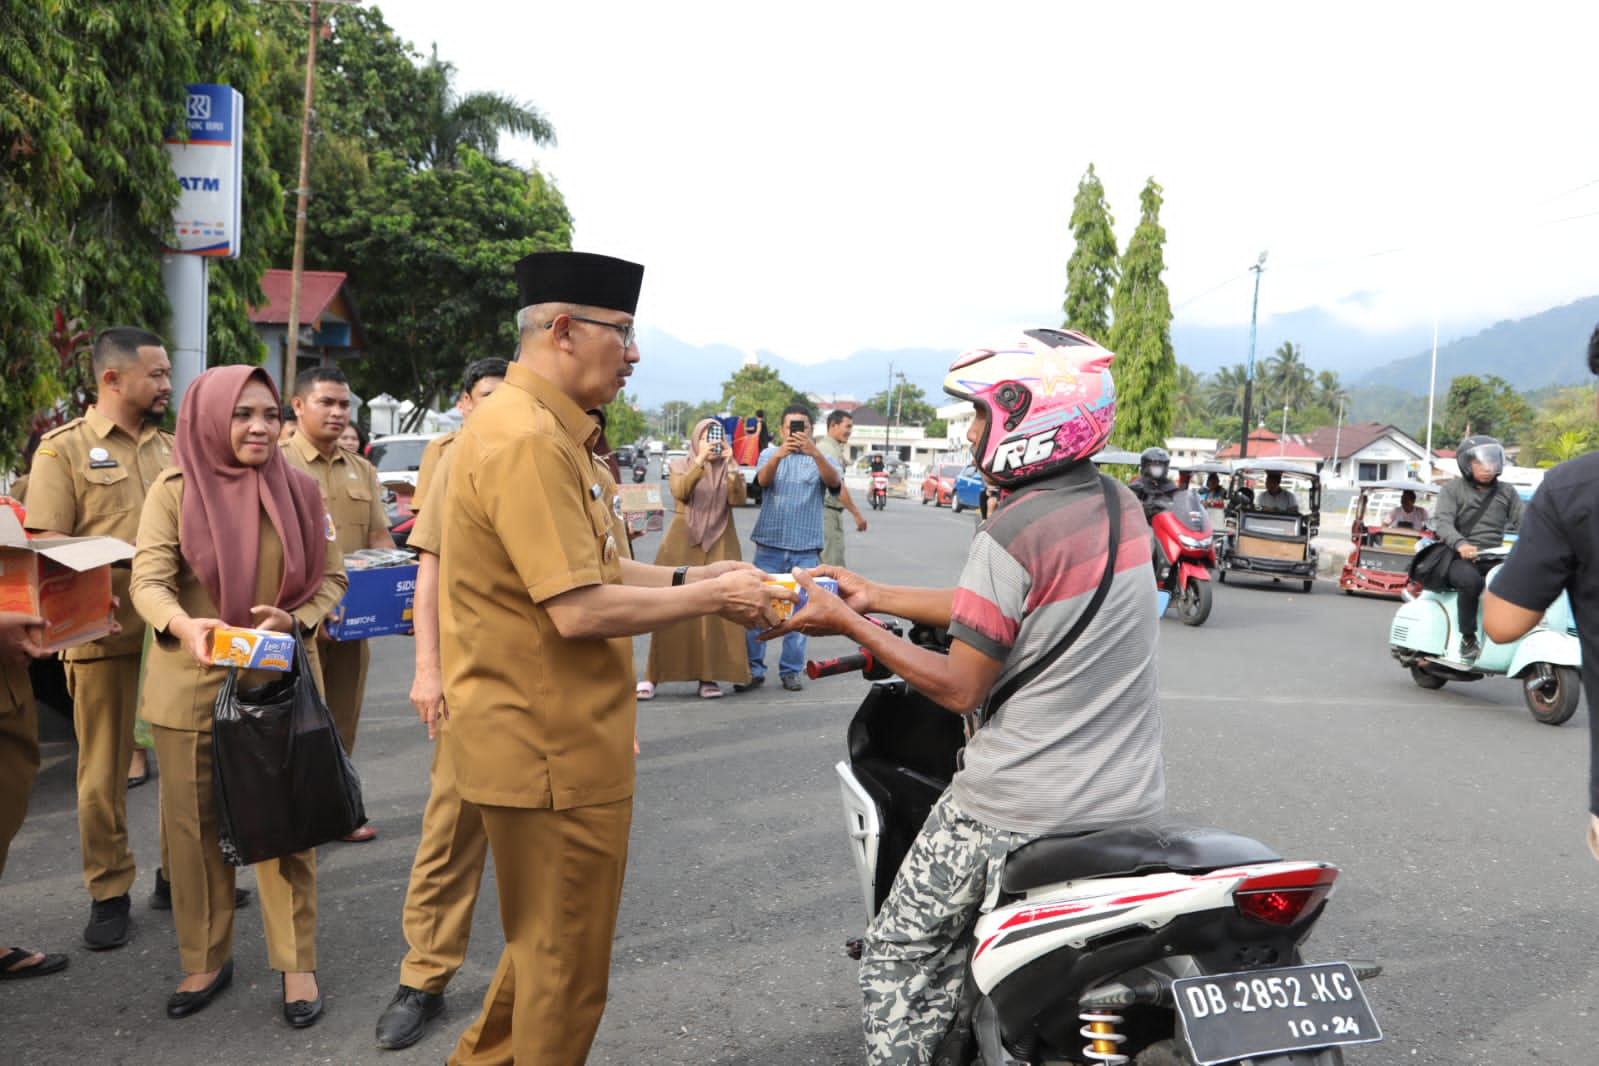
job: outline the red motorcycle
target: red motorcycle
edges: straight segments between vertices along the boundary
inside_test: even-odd
[[[868,497],[870,508],[878,510],[885,510],[888,496],[888,477],[883,460],[880,456],[874,456],[871,463],[870,482]]]
[[[1158,591],[1166,593],[1176,606],[1181,622],[1191,626],[1202,625],[1210,616],[1212,605],[1211,571],[1216,565],[1213,528],[1200,496],[1190,488],[1146,504],[1146,512],[1152,511],[1150,523],[1157,549],[1155,562]]]

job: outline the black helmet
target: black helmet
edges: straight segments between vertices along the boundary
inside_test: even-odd
[[[1502,443],[1496,438],[1484,435],[1467,437],[1460,444],[1456,454],[1457,461],[1462,477],[1469,481],[1473,480],[1472,461],[1484,463],[1493,469],[1496,480],[1503,471],[1506,459]]]
[[[1140,459],[1140,475],[1157,480],[1165,479],[1169,468],[1170,457],[1167,451],[1159,447],[1151,447],[1142,453]]]

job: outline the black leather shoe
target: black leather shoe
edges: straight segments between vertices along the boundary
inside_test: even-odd
[[[423,1036],[427,1022],[439,1015],[444,1008],[445,998],[443,994],[427,992],[402,984],[378,1020],[376,1031],[376,1042],[380,1048],[394,1050],[406,1048],[414,1044]]]
[[[1467,663],[1474,663],[1480,655],[1480,645],[1475,635],[1463,637],[1460,642],[1460,658]]]
[[[151,910],[169,911],[172,907],[170,884],[159,867],[156,872],[156,885],[149,898],[148,904]],[[250,889],[237,887],[235,893],[235,908],[242,907],[247,905],[251,897]]]
[[[223,965],[214,979],[204,989],[197,991],[181,991],[173,993],[167,1001],[166,1011],[168,1018],[179,1019],[192,1015],[204,1009],[221,992],[230,985],[233,974],[233,964],[230,958]]]
[[[733,687],[736,693],[741,693],[750,691],[761,687],[764,683],[765,679],[765,675],[757,675],[752,677],[750,681],[741,683],[735,683]]]
[[[284,1001],[283,1006],[283,1015],[288,1024],[297,1029],[309,1027],[317,1022],[323,1013],[325,1002],[318,982],[318,992],[315,1000],[306,1000]],[[283,980],[286,990],[286,975]]]
[[[91,916],[83,934],[84,943],[90,950],[101,951],[120,947],[127,943],[131,935],[130,896],[125,893],[112,899],[92,901]]]

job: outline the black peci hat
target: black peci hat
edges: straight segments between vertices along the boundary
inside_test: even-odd
[[[579,252],[542,252],[529,255],[516,262],[515,269],[521,307],[550,303],[567,303],[632,313],[636,310],[644,269],[642,265],[603,255]]]

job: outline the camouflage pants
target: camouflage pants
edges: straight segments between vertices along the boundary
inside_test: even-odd
[[[979,823],[962,812],[947,789],[932,811],[904,861],[885,902],[867,930],[863,949],[861,977],[868,1062],[874,1066],[925,1066],[956,1015],[967,967],[965,934],[980,911],[991,907],[998,888],[998,872],[1006,854],[1027,838]]]

